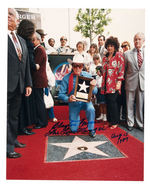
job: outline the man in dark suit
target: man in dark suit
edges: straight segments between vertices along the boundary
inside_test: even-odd
[[[32,86],[32,82],[30,73],[29,64],[28,52],[25,41],[22,38],[15,34],[15,30],[18,23],[18,13],[13,9],[9,8],[8,11],[8,75],[7,96],[7,157],[10,158],[16,158],[21,157],[21,154],[14,151],[15,147],[25,147],[25,144],[22,144],[17,141],[18,120],[19,116],[19,112],[21,104],[21,95],[23,92],[25,87],[26,91],[26,96],[30,95],[32,91],[31,86]]]
[[[35,127],[37,129],[45,127],[48,123],[47,114],[44,101],[44,91],[43,89],[48,87],[48,82],[46,72],[46,60],[47,62],[46,52],[44,48],[41,44],[41,36],[37,32],[33,35],[33,39],[32,40],[35,47],[34,49],[35,61],[36,64],[39,64],[40,68],[38,71],[34,71],[32,74],[33,82],[33,86],[35,97],[36,110],[37,118],[37,123]]]

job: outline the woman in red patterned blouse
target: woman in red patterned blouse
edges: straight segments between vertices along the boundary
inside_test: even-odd
[[[109,126],[113,129],[117,127],[119,122],[119,113],[117,101],[118,96],[121,92],[121,83],[124,78],[124,57],[118,52],[119,48],[119,43],[117,38],[113,37],[110,37],[106,40],[105,47],[107,50],[108,51],[106,55],[103,59],[102,63],[103,67],[103,77],[102,81],[101,94],[105,94],[106,95],[107,111],[107,119],[109,123]]]

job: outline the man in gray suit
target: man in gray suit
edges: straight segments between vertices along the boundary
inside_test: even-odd
[[[104,35],[100,35],[99,37],[98,35],[98,44],[99,52],[101,59],[102,60],[105,55],[107,51],[105,47],[105,36]]]
[[[17,12],[13,9],[9,8],[8,11],[8,74],[7,95],[7,157],[10,158],[16,158],[21,157],[21,154],[14,151],[15,147],[17,147],[21,148],[25,147],[25,144],[19,143],[17,140],[17,136],[19,112],[21,104],[21,95],[23,92],[25,87],[27,97],[31,94],[32,90],[31,88],[32,84],[32,82],[30,72],[29,61],[28,52],[27,48],[26,43],[23,38],[22,38],[15,34],[16,27],[18,23],[18,17],[19,19]]]
[[[134,37],[134,46],[136,47],[131,50],[124,52],[126,70],[125,75],[126,75],[125,82],[126,95],[127,109],[127,121],[128,129],[130,132],[133,128],[134,124],[134,118],[136,121],[136,123],[139,129],[142,131],[144,130],[144,78],[145,80],[144,71],[144,66],[145,62],[144,53],[144,49],[143,45],[144,45],[145,38],[143,33],[137,33]],[[134,104],[136,100],[136,106],[135,119],[134,116]]]

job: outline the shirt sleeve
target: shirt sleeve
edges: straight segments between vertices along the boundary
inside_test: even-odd
[[[92,92],[95,96],[96,95],[98,91],[97,86],[95,86]]]
[[[124,57],[120,54],[118,54],[118,81],[124,80],[124,76],[125,66],[125,62]]]
[[[68,90],[68,84],[67,77],[64,77],[61,83],[58,95],[58,99],[64,101],[64,102],[68,102],[69,98],[67,94]]]

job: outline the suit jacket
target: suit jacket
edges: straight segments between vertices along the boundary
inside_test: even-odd
[[[8,92],[14,92],[17,87],[19,83],[20,92],[23,93],[25,87],[30,86],[32,86],[32,81],[30,71],[29,59],[28,55],[28,51],[25,40],[19,36],[17,35],[18,38],[22,49],[22,57],[21,62],[19,59],[16,51],[14,45],[9,36],[8,37],[8,83],[7,81]]]
[[[105,55],[107,51],[103,45],[101,48],[99,46],[99,52],[101,59],[102,60]]]
[[[33,86],[33,87],[38,88],[46,88],[48,85],[48,81],[46,73],[46,62],[47,58],[46,56],[46,52],[43,46],[39,45],[41,46],[38,46],[35,50],[35,63],[40,65],[40,69],[36,71],[32,72]]]
[[[129,91],[135,91],[138,85],[139,85],[139,86],[142,92],[143,90],[144,92],[144,82],[145,78],[144,71],[145,60],[144,55],[144,49],[143,52],[143,62],[141,68],[138,67],[137,55],[137,51],[135,47],[134,49],[127,51],[124,53],[125,61],[125,89]]]

